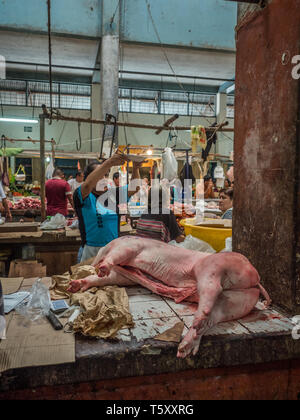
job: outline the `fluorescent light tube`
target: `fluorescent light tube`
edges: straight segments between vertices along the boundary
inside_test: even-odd
[[[0,121],[4,122],[8,122],[25,123],[33,124],[37,124],[40,122],[37,120],[26,119],[18,118],[0,118]]]

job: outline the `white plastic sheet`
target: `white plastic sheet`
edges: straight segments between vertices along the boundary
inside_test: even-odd
[[[49,220],[47,220],[41,224],[40,228],[43,230],[53,230],[60,229],[66,227],[67,223],[66,219],[63,215],[58,213]]]
[[[212,253],[216,253],[216,251],[207,243],[199,239],[192,236],[193,235],[189,235],[185,238],[185,242],[177,243],[175,240],[168,243],[172,245],[191,250],[202,252]]]
[[[5,317],[0,315],[0,340],[5,339],[6,339],[6,324]]]

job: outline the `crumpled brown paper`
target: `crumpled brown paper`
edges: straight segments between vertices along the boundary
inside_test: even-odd
[[[66,299],[70,298],[70,305],[80,305],[84,312],[79,315],[73,324],[73,331],[81,333],[88,336],[103,338],[114,338],[119,330],[125,328],[132,328],[134,325],[129,309],[128,297],[125,289],[117,286],[95,287],[83,292],[79,292],[74,294],[67,292],[68,287],[71,280],[82,279],[96,274],[94,266],[84,265],[71,268],[72,274],[67,272],[62,275],[53,276],[50,291],[51,299],[55,300],[60,299]]]
[[[71,280],[76,280],[85,278],[91,275],[95,275],[96,273],[94,266],[84,265],[83,266],[79,266],[74,269],[74,266],[72,269],[72,276],[68,271],[62,275],[56,275],[52,276],[52,283],[50,287],[50,295],[52,300],[67,299],[73,294],[67,292],[68,287]]]
[[[128,297],[125,289],[117,286],[107,286],[102,288],[92,288],[85,292],[72,295],[71,300],[71,304],[75,304],[80,305],[84,312],[79,315],[73,324],[73,330],[88,336],[106,338],[113,338],[121,328],[131,328],[134,326],[132,317],[129,311],[129,306]]]

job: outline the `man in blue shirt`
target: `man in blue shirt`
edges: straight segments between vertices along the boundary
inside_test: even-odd
[[[84,261],[97,255],[99,249],[103,247],[119,236],[119,222],[118,207],[120,203],[127,203],[129,197],[137,192],[135,191],[128,191],[128,187],[106,188],[100,187],[101,191],[97,188],[97,184],[102,181],[111,168],[111,167],[123,165],[125,161],[124,155],[116,154],[102,163],[95,161],[88,165],[85,171],[85,182],[74,192],[74,205],[79,221],[79,227],[81,234],[83,250],[81,261]],[[139,171],[140,164],[133,162],[133,170],[132,179],[136,179],[140,178]]]

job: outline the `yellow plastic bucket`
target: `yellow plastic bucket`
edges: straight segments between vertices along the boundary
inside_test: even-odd
[[[225,247],[225,239],[232,236],[232,228],[223,228],[217,227],[219,228],[200,226],[194,226],[192,223],[194,219],[183,219],[180,223],[184,228],[186,235],[191,235],[204,241],[211,245],[217,252],[222,251]]]

